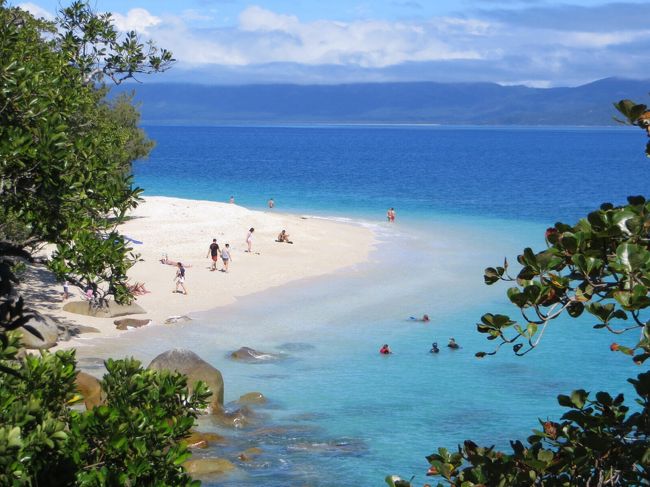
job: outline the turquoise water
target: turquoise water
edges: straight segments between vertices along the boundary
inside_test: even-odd
[[[601,203],[603,193],[619,204],[627,194],[642,193],[647,183],[642,137],[635,131],[562,129],[505,129],[386,127],[149,127],[147,132],[159,142],[150,160],[135,165],[136,180],[151,194],[226,201],[232,193],[240,204],[259,208],[271,196],[280,210],[356,219],[371,227],[380,239],[368,262],[323,278],[292,284],[241,299],[235,305],[199,314],[187,325],[149,327],[80,351],[80,355],[104,357],[130,353],[145,362],[173,347],[189,347],[224,373],[227,402],[248,391],[259,391],[269,398],[269,405],[257,409],[253,424],[235,433],[227,447],[198,453],[232,458],[249,446],[260,446],[264,453],[250,463],[237,462],[241,472],[225,480],[204,482],[212,486],[381,485],[386,474],[416,475],[416,485],[425,483],[426,456],[440,446],[453,447],[465,439],[506,448],[510,439],[526,437],[539,418],[556,417],[562,412],[554,398],[575,388],[621,390],[625,378],[637,372],[628,359],[607,350],[614,337],[591,329],[588,320],[560,320],[548,329],[541,347],[522,359],[504,350],[496,356],[477,361],[473,352],[489,349],[489,343],[475,331],[475,324],[485,311],[515,313],[505,299],[506,286],[483,286],[482,269],[515,255],[524,245],[543,246],[543,230],[558,217],[569,221]],[[242,346],[287,354],[287,360],[261,364],[238,364],[227,359],[227,353]],[[433,340],[443,346],[452,335],[463,348],[434,355],[427,353]],[[394,226],[382,221],[388,206],[395,206],[399,219]],[[389,343],[395,353],[387,358],[376,353],[381,343]],[[429,325],[406,319],[425,313],[433,317]],[[225,432],[205,417],[200,429]]]

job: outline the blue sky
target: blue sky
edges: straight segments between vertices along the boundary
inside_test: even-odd
[[[225,84],[286,82],[301,83],[331,83],[397,81],[484,81],[535,86],[572,86],[611,76],[647,79],[650,54],[650,1],[566,0],[360,0],[187,0],[183,2],[166,0],[95,0],[95,10],[112,12],[117,26],[123,30],[134,29],[174,52],[178,65],[156,81],[184,81]],[[52,17],[62,2],[55,0],[33,0],[13,3],[45,17]]]

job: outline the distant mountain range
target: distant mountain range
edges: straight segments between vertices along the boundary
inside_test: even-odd
[[[253,123],[270,124],[303,123],[411,123],[493,125],[613,125],[616,112],[611,103],[626,98],[649,104],[650,80],[631,80],[608,78],[577,87],[540,89],[523,86],[503,86],[492,83],[443,83],[425,82],[349,84],[341,85],[267,85],[215,86],[173,83],[149,83],[124,85],[113,89],[114,93],[132,90],[136,92],[136,102],[141,103],[144,124],[187,125],[238,124]]]

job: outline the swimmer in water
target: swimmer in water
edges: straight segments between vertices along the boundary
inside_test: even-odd
[[[440,350],[439,350],[437,342],[433,342],[432,345],[432,349],[431,347],[430,353],[439,353]]]
[[[460,348],[458,344],[456,343],[454,337],[450,338],[448,345],[449,348],[454,349],[458,349]]]
[[[391,354],[392,352],[389,347],[388,344],[385,344],[380,348],[379,353],[384,355]]]

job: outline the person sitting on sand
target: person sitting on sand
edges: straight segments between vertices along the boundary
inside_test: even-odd
[[[283,242],[291,244],[293,244],[293,242],[289,240],[289,234],[286,233],[286,230],[283,229],[278,236],[276,242]]]
[[[431,347],[430,353],[439,353],[440,350],[439,350],[437,342],[433,342],[432,345],[432,349]]]
[[[391,354],[392,352],[389,347],[388,344],[385,344],[380,348],[379,353],[384,355]]]
[[[178,261],[177,266],[178,269],[176,273],[175,278],[176,287],[174,292],[176,293],[180,292],[179,289],[179,285],[183,289],[182,294],[188,295],[188,293],[184,285],[185,277],[185,269],[182,263]]]
[[[450,339],[448,345],[449,348],[454,349],[458,349],[460,348],[453,337],[451,338]]]

